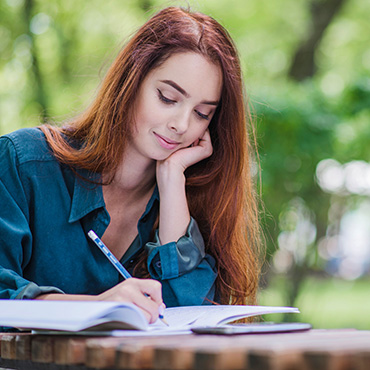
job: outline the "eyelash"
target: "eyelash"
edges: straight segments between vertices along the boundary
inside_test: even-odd
[[[161,101],[166,104],[171,105],[176,103],[176,101],[174,100],[169,99],[163,95],[163,93],[158,89],[157,88],[158,94],[158,96]],[[199,119],[208,120],[209,120],[209,115],[202,114],[202,113],[196,110],[195,109],[196,114],[197,114]]]
[[[165,97],[159,89],[157,89],[158,93],[159,99],[166,104],[173,104],[177,102],[174,100],[169,99]]]
[[[209,120],[209,116],[207,115],[205,115],[196,110],[194,111],[196,112],[200,119]]]

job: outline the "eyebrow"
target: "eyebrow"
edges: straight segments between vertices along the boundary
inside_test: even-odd
[[[171,80],[160,80],[160,82],[164,83],[172,87],[178,91],[187,98],[191,97],[190,96],[185,90],[173,81]],[[212,105],[213,105],[217,106],[219,103],[219,101],[202,101],[201,104]]]

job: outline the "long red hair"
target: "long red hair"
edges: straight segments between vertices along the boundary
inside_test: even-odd
[[[151,70],[158,67],[174,53],[187,52],[199,53],[222,68],[223,85],[220,103],[209,127],[214,150],[211,157],[187,169],[187,195],[191,215],[196,219],[205,241],[206,251],[216,259],[218,272],[217,285],[217,294],[222,304],[255,304],[258,285],[260,233],[257,202],[250,170],[254,158],[253,143],[249,138],[248,129],[252,129],[250,114],[246,103],[239,59],[233,41],[225,29],[211,17],[180,8],[170,7],[157,13],[142,26],[121,51],[109,69],[96,97],[90,107],[80,116],[62,128],[45,125],[41,127],[57,158],[64,163],[99,173],[110,173],[112,179],[125,150],[126,145],[133,133],[136,95],[143,80]],[[73,141],[84,142],[83,148],[75,149],[66,142],[65,135]]]

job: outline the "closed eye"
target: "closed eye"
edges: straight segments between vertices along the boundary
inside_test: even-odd
[[[173,104],[177,102],[176,100],[172,100],[163,95],[163,93],[159,90],[161,89],[157,89],[159,99],[166,104]]]
[[[210,116],[209,118],[209,115],[206,115],[202,113],[197,110],[195,110],[195,111],[199,118],[206,120],[209,120]]]

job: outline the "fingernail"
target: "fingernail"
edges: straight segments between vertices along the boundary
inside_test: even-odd
[[[165,305],[163,304],[159,306],[159,310],[157,311],[159,311],[159,315],[163,315],[165,311]]]

